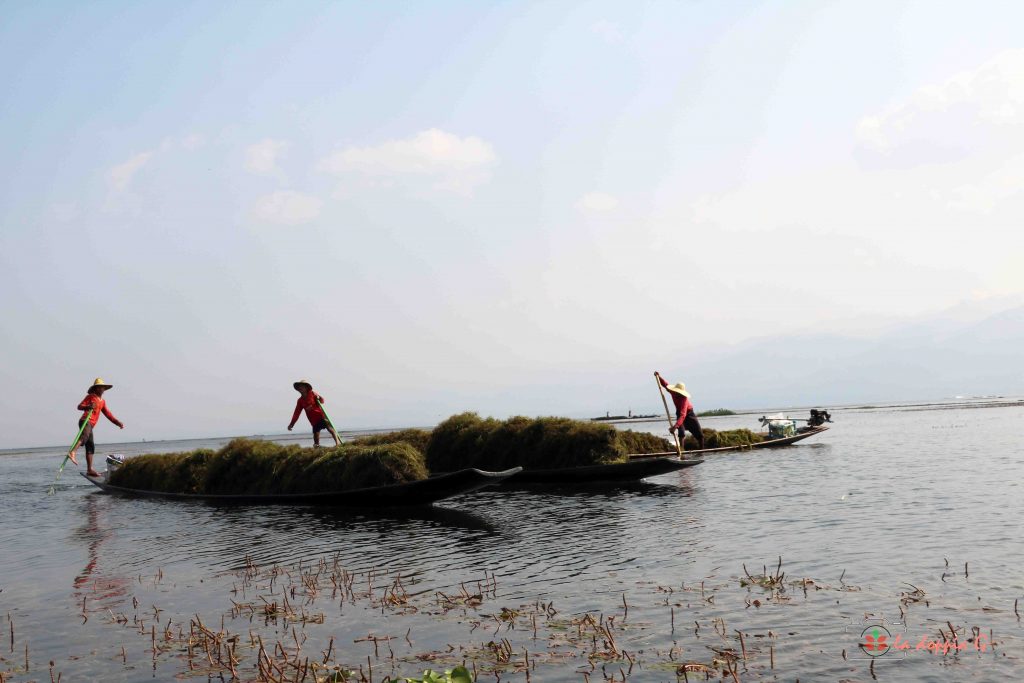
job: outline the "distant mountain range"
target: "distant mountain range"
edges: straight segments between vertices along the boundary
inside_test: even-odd
[[[1024,395],[1024,305],[979,318],[957,308],[943,315],[890,328],[881,335],[868,339],[832,334],[788,336],[758,339],[693,357],[687,364],[686,384],[694,391],[699,387],[699,408],[831,404],[980,395]]]

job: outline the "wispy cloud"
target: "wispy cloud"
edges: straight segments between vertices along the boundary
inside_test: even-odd
[[[146,151],[137,154],[123,162],[114,166],[107,171],[107,182],[112,195],[118,195],[128,191],[137,173],[147,166],[158,157],[163,156],[179,147],[190,152],[201,148],[205,143],[205,139],[202,135],[193,133],[179,139],[171,137],[166,137],[156,146]]]
[[[886,154],[915,141],[926,140],[946,145],[969,144],[972,148],[996,127],[1005,135],[1007,127],[1024,127],[1024,48],[1002,51],[978,67],[960,71],[941,82],[922,85],[908,97],[893,104],[882,111],[864,117],[858,122],[856,130],[858,139],[863,145]]]
[[[113,191],[118,193],[126,191],[130,185],[135,175],[139,171],[149,162],[153,155],[152,150],[135,155],[126,161],[111,168],[108,173],[108,182],[110,187]]]
[[[978,66],[961,70],[938,82],[923,85],[883,110],[864,117],[858,122],[855,133],[865,159],[873,156],[883,168],[902,168],[916,171],[911,185],[928,188],[933,201],[949,209],[978,214],[991,214],[1024,197],[1024,49],[1004,50]]]
[[[471,136],[463,137],[437,129],[428,129],[409,138],[388,140],[376,145],[361,147],[348,147],[338,151],[321,161],[318,169],[339,176],[353,175],[409,181],[416,183],[426,182],[432,189],[466,195],[471,194],[477,187],[490,179],[491,168],[497,163],[498,158],[492,145],[479,137]]]
[[[949,208],[984,214],[991,214],[1002,204],[1021,195],[1024,190],[1024,153],[996,170],[952,189],[948,203]]]
[[[199,134],[189,134],[181,139],[181,144],[183,148],[189,151],[193,151],[200,148],[205,144],[206,140],[204,136]]]
[[[258,221],[292,226],[306,223],[319,217],[324,202],[313,196],[289,190],[282,190],[264,196],[258,199],[253,206],[251,214]]]
[[[249,146],[246,150],[246,156],[244,165],[246,170],[252,173],[263,175],[270,175],[278,172],[277,163],[287,150],[289,145],[286,141],[270,139],[268,138]]]

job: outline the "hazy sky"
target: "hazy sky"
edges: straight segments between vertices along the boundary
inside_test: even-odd
[[[1024,5],[1001,2],[848,2],[355,2],[223,3],[5,2],[0,5],[0,300],[3,312],[0,447],[60,443],[73,437],[77,402],[97,374],[115,385],[108,403],[129,428],[101,427],[98,440],[281,432],[294,404],[293,380],[307,376],[325,396],[335,421],[347,427],[429,424],[453,412],[594,414],[621,407],[615,396],[642,388],[658,408],[650,370],[685,379],[694,348],[810,329],[857,332],[968,301],[1024,292]]]

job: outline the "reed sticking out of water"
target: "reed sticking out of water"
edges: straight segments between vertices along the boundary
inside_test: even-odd
[[[307,493],[348,490],[416,481],[427,477],[422,454],[405,442],[365,446],[349,444],[327,449],[304,449],[295,445],[285,446],[265,441],[235,439],[216,452],[205,449],[184,453],[147,455],[131,458],[112,472],[110,483],[125,488],[179,493],[224,495],[284,493]]]

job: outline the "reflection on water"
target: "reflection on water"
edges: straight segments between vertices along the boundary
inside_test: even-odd
[[[114,532],[108,520],[103,519],[105,512],[96,496],[83,496],[80,508],[85,520],[83,524],[71,533],[72,542],[86,545],[88,562],[73,581],[73,596],[76,602],[84,600],[92,600],[105,609],[117,606],[125,598],[130,594],[132,578],[119,574],[116,570],[117,562],[101,563],[103,545],[113,537]]]
[[[699,466],[631,486],[573,491],[536,488],[525,491],[485,490],[428,510],[365,513],[308,508],[227,506],[106,496],[68,476],[53,497],[44,495],[59,459],[55,451],[0,457],[0,513],[0,615],[10,614],[40,660],[54,658],[69,680],[141,681],[140,672],[121,662],[118,649],[127,636],[102,616],[129,610],[134,598],[176,614],[218,615],[231,609],[233,573],[248,563],[285,565],[330,556],[353,572],[376,568],[410,577],[410,592],[427,597],[496,574],[500,607],[553,601],[562,614],[614,613],[627,597],[636,628],[625,636],[630,648],[658,661],[683,655],[708,661],[710,648],[737,644],[709,638],[720,618],[731,632],[775,633],[774,670],[751,661],[745,679],[870,680],[866,667],[841,656],[853,648],[845,631],[869,614],[904,619],[908,633],[934,633],[941,627],[992,629],[1000,643],[998,657],[918,655],[884,669],[885,680],[993,680],[1014,678],[1022,641],[1013,601],[1024,596],[1020,527],[1021,432],[1024,410],[1006,407],[978,410],[837,412],[833,429],[810,442],[782,450],[715,455]],[[351,611],[307,632],[314,638],[383,632],[420,633],[417,648],[433,647],[432,640],[480,641],[467,622],[420,614],[381,623],[379,613]],[[781,555],[788,582],[813,578],[810,590],[789,586],[781,597],[740,585],[744,563],[751,572],[771,571]],[[538,670],[536,681],[581,680],[576,661]],[[672,667],[634,669],[629,681],[675,680]],[[715,429],[749,425],[743,416],[714,420]],[[925,601],[904,602],[909,583],[926,592]],[[90,619],[81,624],[83,600]]]

